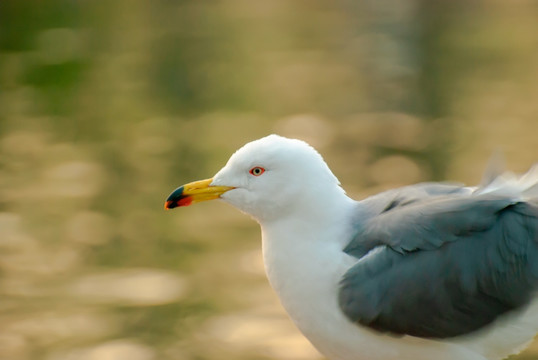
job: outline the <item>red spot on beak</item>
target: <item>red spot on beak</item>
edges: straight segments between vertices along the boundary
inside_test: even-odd
[[[182,198],[178,201],[176,206],[179,207],[184,206],[188,206],[192,204],[192,197],[188,196],[183,198]]]

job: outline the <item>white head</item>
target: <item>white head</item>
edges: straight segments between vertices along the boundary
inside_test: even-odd
[[[169,198],[167,202],[167,208],[190,204],[192,200],[182,204],[185,198],[192,197],[192,189],[197,192],[204,188],[204,198],[195,201],[213,199],[218,197],[253,217],[260,222],[274,219],[295,212],[303,212],[323,206],[333,197],[342,197],[344,193],[337,179],[330,170],[319,153],[305,142],[294,139],[290,139],[275,135],[271,135],[260,139],[250,142],[235,152],[224,167],[211,179],[201,182],[191,183],[177,189]],[[209,197],[206,189],[216,189]]]

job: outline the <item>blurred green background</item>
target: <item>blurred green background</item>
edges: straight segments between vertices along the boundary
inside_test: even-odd
[[[0,359],[41,360],[260,359],[308,360],[321,359],[285,316],[263,275],[258,224],[224,204],[213,202],[164,213],[165,196],[182,183],[212,176],[235,150],[248,141],[272,133],[301,138],[318,148],[351,196],[360,198],[387,188],[427,180],[450,180],[478,184],[490,154],[501,149],[511,170],[522,172],[538,159],[538,8],[535,0],[427,0],[171,1],[0,0]],[[517,359],[538,359],[536,344]]]

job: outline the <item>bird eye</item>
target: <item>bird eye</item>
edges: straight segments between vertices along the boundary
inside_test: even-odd
[[[254,176],[258,176],[262,175],[265,171],[265,169],[261,167],[253,167],[249,172],[250,174]]]

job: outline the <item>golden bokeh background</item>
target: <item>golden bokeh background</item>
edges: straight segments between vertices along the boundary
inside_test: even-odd
[[[65,0],[0,0],[0,358],[11,360],[205,360],[233,359],[258,360],[308,360],[321,359],[288,320],[264,277],[258,225],[223,203],[213,202],[164,213],[165,196],[182,183],[212,176],[240,145],[271,133],[304,139],[319,149],[351,197],[360,198],[391,187],[429,180],[446,180],[477,184],[491,154],[502,151],[509,169],[522,173],[538,159],[538,8],[533,0],[457,0],[219,1],[123,0],[101,1]],[[538,344],[514,359],[538,359]]]

